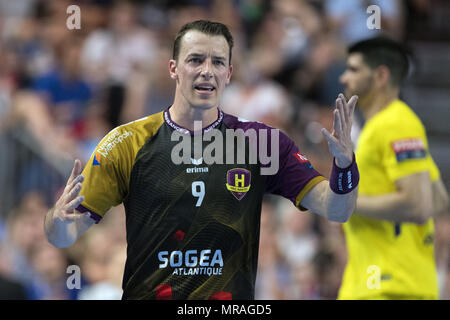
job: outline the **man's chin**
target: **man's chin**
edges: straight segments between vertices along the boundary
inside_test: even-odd
[[[349,100],[354,94],[353,92],[348,90],[344,90],[344,94],[346,99]]]
[[[210,110],[210,109],[218,107],[218,105],[213,103],[208,103],[204,102],[206,103],[199,103],[191,104],[191,107],[195,109],[204,110]]]

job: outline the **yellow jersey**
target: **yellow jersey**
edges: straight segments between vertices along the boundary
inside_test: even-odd
[[[338,298],[340,299],[438,299],[437,276],[434,255],[434,226],[433,219],[429,219],[425,224],[404,223],[398,224],[393,222],[373,219],[360,215],[356,211],[343,227],[348,251],[348,260]],[[395,181],[406,176],[425,171],[429,171],[432,182],[439,178],[439,171],[428,150],[428,143],[424,126],[414,112],[403,101],[395,100],[380,112],[366,122],[357,143],[355,154],[360,174],[359,194],[373,196],[396,192]]]

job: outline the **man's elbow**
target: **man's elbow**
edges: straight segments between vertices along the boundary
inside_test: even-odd
[[[73,245],[75,241],[70,240],[66,239],[62,240],[63,239],[57,239],[48,234],[46,234],[47,241],[55,247],[58,248],[65,248],[69,247]]]
[[[412,222],[417,224],[422,225],[426,223],[433,217],[433,207],[431,203],[420,203],[410,208]]]
[[[67,248],[73,245],[73,243],[56,242],[51,242],[49,241],[51,244],[57,248],[61,249],[62,248]]]
[[[339,223],[343,223],[347,222],[350,218],[352,214],[353,210],[346,210],[344,211],[334,211],[336,212],[331,211],[327,216],[327,219],[330,221]]]

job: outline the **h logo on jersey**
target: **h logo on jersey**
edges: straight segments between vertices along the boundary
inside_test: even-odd
[[[237,200],[241,200],[246,194],[249,191],[251,183],[251,172],[245,169],[239,168],[235,168],[237,169],[232,169],[227,172],[227,180],[226,187],[233,195]]]

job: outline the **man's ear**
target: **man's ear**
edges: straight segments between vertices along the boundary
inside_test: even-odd
[[[384,65],[380,65],[382,66],[377,67],[376,72],[376,80],[378,84],[380,87],[384,86],[389,85],[391,76],[390,71],[388,67]]]
[[[231,64],[229,67],[226,83],[228,85],[230,82],[233,69],[233,67]]]
[[[178,78],[177,71],[177,64],[175,60],[171,59],[170,61],[169,59],[169,67],[170,77],[175,80],[179,79]]]

